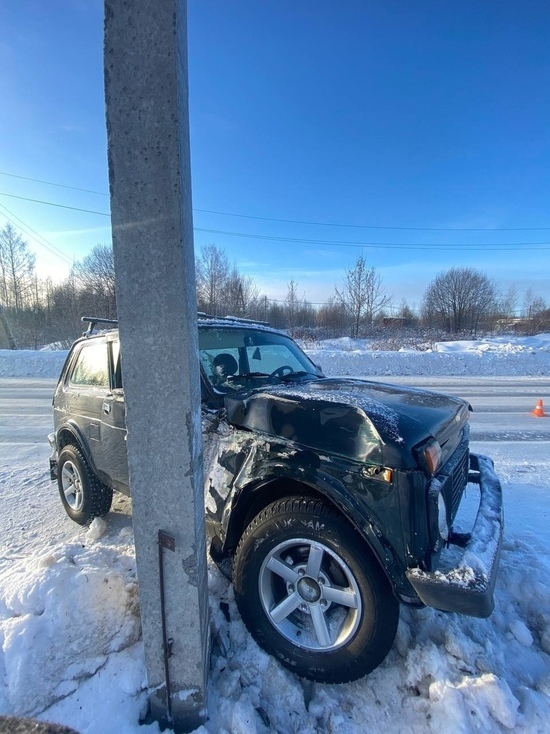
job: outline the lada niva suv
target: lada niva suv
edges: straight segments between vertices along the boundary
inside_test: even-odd
[[[468,424],[470,405],[460,398],[361,379],[327,378],[290,337],[262,323],[200,315],[198,321],[202,399],[205,506],[210,555],[232,580],[239,612],[256,641],[297,675],[332,684],[355,679],[373,670],[386,657],[396,634],[399,603],[485,617],[491,614],[502,532],[501,488],[490,459],[469,453]],[[73,520],[82,525],[109,512],[113,490],[129,493],[124,399],[119,340],[115,323],[91,318],[87,334],[72,345],[55,391],[50,476],[57,481],[63,507]],[[470,533],[456,532],[452,527],[467,483],[479,485],[479,511]],[[441,566],[443,550],[456,545],[454,564]]]

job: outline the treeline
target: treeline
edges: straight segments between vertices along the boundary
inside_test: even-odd
[[[73,266],[68,278],[60,283],[53,283],[51,279],[40,279],[35,272],[35,259],[26,242],[11,224],[6,224],[0,233],[0,348],[25,348],[36,349],[53,342],[71,343],[82,332],[81,315],[87,314],[100,315],[110,318],[116,318],[116,307],[113,254],[110,247],[98,245],[91,254]]]
[[[512,329],[526,333],[534,333],[550,329],[550,308],[537,294],[527,291],[520,309],[517,294],[513,288],[503,295],[497,286],[487,275],[472,268],[453,268],[437,276],[426,289],[421,308],[417,313],[403,300],[396,306],[384,291],[381,275],[361,255],[346,273],[343,281],[323,305],[313,305],[300,293],[299,284],[292,280],[288,283],[286,297],[279,301],[269,298],[260,292],[252,277],[244,275],[229,260],[223,249],[212,244],[202,248],[196,259],[197,300],[200,311],[219,316],[231,315],[268,322],[277,328],[288,329],[297,336],[317,338],[378,336],[389,330],[421,335],[430,331],[453,336]],[[112,248],[98,244],[87,257],[74,264],[67,279],[59,283],[37,277],[33,255],[25,241],[10,223],[0,230],[0,348],[38,348],[51,343],[69,344],[82,333],[81,315],[116,318],[115,272]]]

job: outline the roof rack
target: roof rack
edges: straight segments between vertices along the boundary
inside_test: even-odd
[[[88,326],[85,332],[83,332],[83,336],[91,336],[97,324],[114,328],[118,327],[118,320],[114,319],[109,319],[94,317],[90,317],[82,316],[81,321],[85,323],[87,322]]]
[[[225,316],[219,316],[208,314],[204,312],[198,312],[197,315],[199,320],[203,319],[214,320],[228,321],[241,323],[246,324],[252,324],[266,326],[270,326],[269,322],[260,320],[249,319],[241,317],[233,316],[229,315]]]
[[[91,336],[97,324],[105,327],[114,328],[118,327],[118,319],[107,319],[105,318],[81,316],[81,321],[89,324],[85,332],[83,332],[83,336]],[[204,312],[197,312],[198,319],[211,320],[217,320],[265,326],[269,326],[268,321],[255,320],[238,317],[230,316],[221,317],[208,314]]]

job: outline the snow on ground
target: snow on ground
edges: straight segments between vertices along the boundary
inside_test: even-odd
[[[321,365],[326,375],[379,375],[470,375],[527,376],[548,375],[550,362],[550,334],[540,334],[532,337],[499,337],[474,341],[461,341],[437,342],[427,351],[403,349],[398,352],[392,351],[370,350],[368,340],[354,340],[347,337],[320,342],[313,348],[305,349],[314,362]],[[41,351],[21,351],[0,350],[0,377],[46,377],[57,378],[67,354],[65,350],[58,351],[46,349]]]
[[[436,342],[430,350],[424,351],[405,349],[395,352],[369,350],[365,341],[346,338],[324,341],[318,346],[306,350],[315,363],[320,365],[327,375],[430,375],[529,376],[548,375],[550,362],[550,334],[540,334],[532,337],[514,338],[509,336],[473,341]]]
[[[210,720],[197,732],[247,734],[274,732],[359,734],[365,731],[426,734],[489,732],[550,733],[550,444],[546,441],[524,442],[473,443],[473,449],[493,456],[503,483],[506,525],[493,617],[485,621],[426,609],[416,611],[402,608],[397,640],[384,664],[366,678],[351,684],[329,686],[300,681],[257,647],[238,616],[231,587],[212,564],[208,570],[213,639],[209,695]],[[59,502],[49,502],[54,489],[46,474],[48,447],[10,444],[10,456],[0,456],[1,498],[10,517],[0,522],[5,537],[0,538],[0,713],[30,715],[72,726],[83,734],[145,734],[159,731],[158,725],[138,726],[138,719],[146,703],[144,655],[139,636],[139,612],[131,519],[126,501],[117,503],[105,522],[97,519],[88,530],[76,527],[65,517]],[[416,374],[549,375],[550,335],[523,342],[517,340],[445,344],[444,351],[417,353],[369,353],[359,344],[325,344],[310,353],[328,374]],[[0,376],[58,376],[64,353],[13,353],[0,351]],[[470,486],[459,521],[465,528],[475,510],[477,491]],[[33,498],[24,508],[17,500],[22,496]]]
[[[65,350],[53,351],[47,350],[43,351],[25,350],[0,350],[0,377],[33,377],[58,378],[68,352]]]

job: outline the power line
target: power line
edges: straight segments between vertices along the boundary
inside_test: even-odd
[[[316,226],[324,226],[340,228],[348,228],[409,231],[455,231],[459,232],[464,231],[472,232],[483,231],[537,231],[550,230],[550,227],[493,228],[489,227],[468,228],[462,227],[406,227],[382,225],[361,225],[345,223],[336,223],[320,222],[264,217],[195,208],[192,210],[197,212],[266,221]]]
[[[327,245],[333,247],[370,247],[389,250],[434,250],[441,247],[447,250],[488,250],[509,252],[515,250],[550,250],[550,242],[515,242],[487,245],[481,242],[465,244],[444,244],[434,243],[426,245],[420,245],[404,242],[399,243],[385,242],[352,242],[337,240],[314,240],[295,237],[279,237],[272,235],[264,235],[250,234],[246,232],[234,232],[218,229],[204,229],[200,227],[195,227],[194,232],[205,232],[209,234],[217,234],[248,239],[263,240],[277,242],[293,242],[305,245]],[[58,204],[52,201],[43,201],[39,199],[32,199],[26,196],[18,196],[0,191],[0,196],[8,196],[13,199],[19,199],[45,205],[58,207],[88,214],[96,214],[103,217],[111,216],[105,212],[99,212],[63,204]]]
[[[368,247],[384,249],[418,249],[435,250],[439,248],[447,250],[502,250],[506,251],[517,250],[543,250],[550,249],[550,242],[509,243],[493,244],[476,243],[462,244],[443,244],[437,243],[418,245],[407,243],[363,242],[336,241],[326,240],[294,238],[265,235],[258,235],[246,233],[198,228],[193,231],[230,236],[263,240],[298,243],[312,245],[324,245],[348,247]]]
[[[31,235],[35,241],[53,254],[64,259],[70,263],[72,259],[41,235],[34,230],[4,205],[0,203],[0,208],[16,219],[19,223],[19,225],[15,225],[15,222],[6,215],[3,215],[15,226],[21,226],[27,234],[32,233]]]
[[[87,213],[110,217],[110,213],[101,212],[74,207],[52,202],[45,201],[6,193],[4,192],[0,192],[0,195],[41,204],[51,206]]]
[[[200,232],[251,239],[304,244],[320,246],[361,247],[369,247],[379,249],[432,250],[440,248],[446,250],[492,251],[537,250],[545,250],[550,249],[550,242],[530,242],[486,244],[482,243],[445,244],[437,243],[419,245],[410,243],[364,242],[339,241],[284,237],[268,235],[260,235],[238,232],[200,228],[194,228],[194,232]],[[108,213],[84,209],[46,201],[0,192],[0,195],[41,204],[92,214],[109,217]]]
[[[384,225],[373,225],[342,223],[319,222],[303,220],[298,220],[250,215],[197,208],[192,211],[203,213],[266,221],[316,226],[323,226],[339,228],[371,229],[384,230],[413,231],[466,231],[470,232],[485,231],[548,231],[550,227],[519,227],[515,228],[485,227],[470,228],[464,227],[404,227]],[[97,191],[19,175],[7,172],[0,171],[0,175],[16,178],[72,190],[103,196],[109,196],[106,192]],[[108,215],[98,212],[88,212],[99,214]]]
[[[7,176],[19,179],[48,185],[66,189],[78,191],[86,193],[90,193],[96,195],[105,196],[109,195],[105,192],[101,192],[67,185],[44,180],[34,178],[15,174],[6,172],[0,171],[0,175]]]
[[[19,222],[18,226],[10,217],[5,214],[3,216],[15,226],[22,227],[27,234],[32,233],[30,236],[34,239],[36,243],[43,247],[55,256],[66,261],[67,263],[72,264],[72,259],[39,234],[7,208],[4,204],[0,204],[0,209],[6,211]]]

